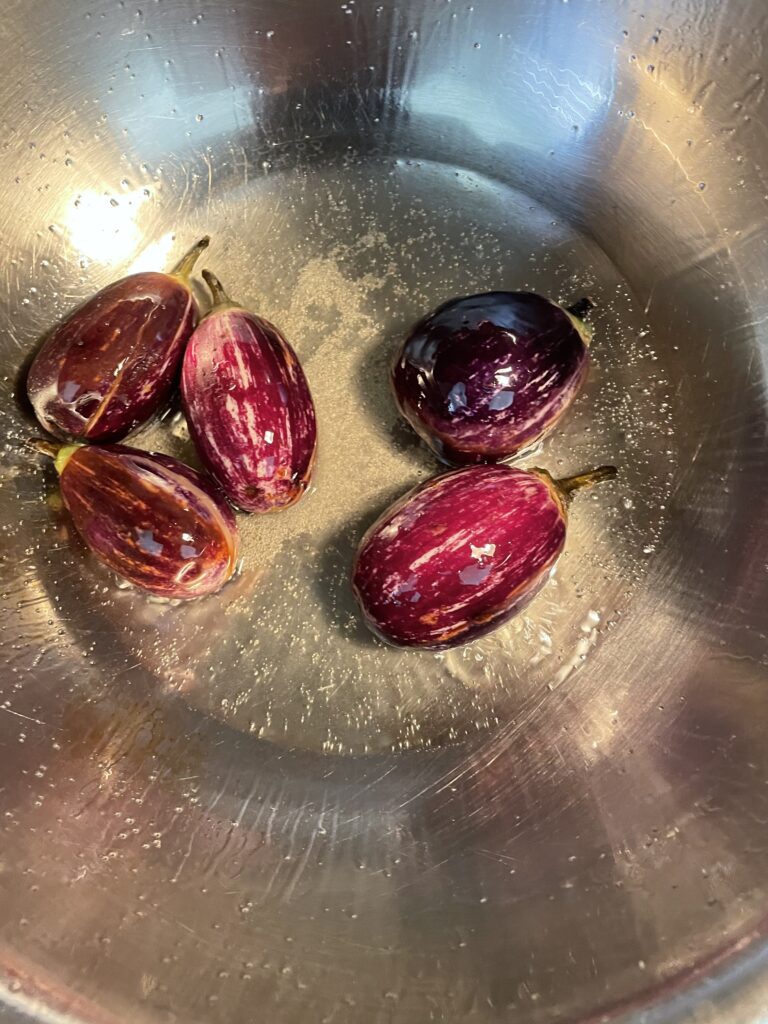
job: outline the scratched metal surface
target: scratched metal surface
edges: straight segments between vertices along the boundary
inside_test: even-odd
[[[758,2],[611,3],[588,0],[234,2],[6,0],[0,32],[7,64],[0,80],[2,281],[0,300],[0,749],[0,1020],[24,1021],[387,1024],[405,1022],[758,1020],[765,1006],[764,911],[768,889],[766,698],[766,389],[768,313],[766,14]],[[150,601],[118,585],[73,543],[50,474],[20,448],[32,426],[19,381],[38,337],[64,311],[131,267],[162,267],[205,229],[214,235],[209,260],[233,293],[283,326],[305,363],[320,412],[321,454],[315,490],[298,508],[265,522],[244,519],[245,568],[221,598],[181,608]],[[571,472],[611,458],[622,478],[574,505],[567,551],[554,580],[523,617],[496,636],[454,655],[404,655],[374,644],[357,620],[345,580],[356,537],[389,499],[436,468],[397,420],[382,378],[393,346],[415,317],[452,294],[494,287],[531,287],[568,301],[587,291],[598,299],[593,377],[562,430],[529,460]],[[193,458],[183,424],[174,409],[136,442]]]

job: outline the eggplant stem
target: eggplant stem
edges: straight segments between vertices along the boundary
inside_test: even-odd
[[[57,443],[41,438],[30,438],[25,440],[25,445],[30,448],[55,460],[60,452],[65,446],[63,443]]]
[[[214,308],[223,305],[234,305],[232,301],[225,291],[221,283],[214,273],[207,269],[202,269],[202,276],[211,292]]]
[[[568,498],[578,490],[591,487],[603,481],[615,478],[618,472],[616,466],[604,465],[593,470],[555,481],[557,488]]]
[[[83,446],[79,443],[71,444],[51,442],[46,439],[34,438],[26,439],[25,443],[28,447],[53,459],[56,471],[60,475],[62,474],[71,457]]]
[[[585,296],[565,309],[571,315],[579,319],[583,319],[596,305],[595,301],[590,296]]]
[[[179,261],[171,272],[171,276],[178,277],[187,280],[192,272],[198,259],[202,253],[208,246],[210,242],[210,236],[206,235],[197,242]]]

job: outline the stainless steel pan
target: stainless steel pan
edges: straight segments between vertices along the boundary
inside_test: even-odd
[[[581,0],[306,0],[5,1],[2,38],[0,481],[0,972],[4,1021],[397,1024],[401,1022],[758,1021],[766,1008],[764,924],[768,879],[766,338],[768,334],[768,22],[763,4],[700,0],[664,3]],[[235,295],[282,326],[302,357],[318,404],[322,449],[314,493],[289,513],[244,523],[245,570],[219,598],[177,608],[128,591],[90,560],[72,536],[50,472],[20,444],[35,428],[23,398],[23,367],[50,323],[99,287],[135,267],[163,268],[204,230],[214,236],[208,261]],[[392,349],[414,318],[450,296],[492,288],[531,288],[568,302],[587,292],[597,300],[593,376],[562,429],[527,461],[569,473],[609,459],[621,466],[620,480],[574,505],[569,545],[553,582],[521,618],[497,635],[452,655],[404,654],[374,644],[357,618],[346,579],[356,538],[388,501],[437,467],[398,420],[385,383]],[[193,458],[178,408],[136,442]]]

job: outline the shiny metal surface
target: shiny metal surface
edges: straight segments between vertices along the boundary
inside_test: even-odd
[[[768,882],[766,587],[768,299],[767,16],[761,3],[556,0],[235,2],[6,0],[2,24],[2,326],[0,514],[0,744],[0,971],[4,1021],[154,1022],[402,1022],[759,1020],[768,1002],[764,916]],[[283,327],[303,359],[318,405],[322,449],[314,493],[282,518],[243,522],[247,565],[221,599],[177,608],[125,591],[71,541],[50,474],[20,447],[32,424],[18,381],[39,337],[66,309],[132,267],[164,267],[205,229],[214,236],[209,261],[236,294]],[[533,288],[567,301],[588,291],[598,299],[592,380],[561,431],[531,458],[555,472],[616,460],[623,477],[574,507],[568,552],[553,583],[509,629],[455,655],[404,655],[375,645],[357,620],[345,580],[355,540],[388,499],[435,470],[428,453],[399,425],[383,379],[390,352],[415,317],[451,295],[500,287]],[[175,410],[140,441],[189,458],[189,440]]]

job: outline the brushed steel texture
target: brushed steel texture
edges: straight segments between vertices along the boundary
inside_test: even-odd
[[[768,1005],[765,928],[768,887],[767,451],[768,295],[768,13],[763,3],[732,0],[262,0],[5,0],[2,17],[0,383],[0,973],[4,1021],[158,1024],[359,1024],[758,1021]],[[242,518],[244,571],[219,597],[181,607],[155,602],[126,588],[93,562],[71,535],[51,470],[21,444],[36,428],[24,400],[24,369],[44,332],[79,301],[133,268],[163,269],[204,232],[213,235],[206,261],[233,295],[280,326],[301,356],[318,406],[320,453],[314,489],[296,509],[265,519]],[[388,650],[371,639],[357,615],[346,578],[357,537],[393,497],[436,471],[435,461],[399,421],[385,381],[390,354],[416,318],[450,296],[499,288],[533,288],[566,303],[588,293],[596,299],[592,376],[560,430],[522,462],[565,474],[615,460],[620,479],[574,501],[567,550],[554,579],[519,620],[475,646],[439,656]],[[178,405],[135,442],[194,459]]]

